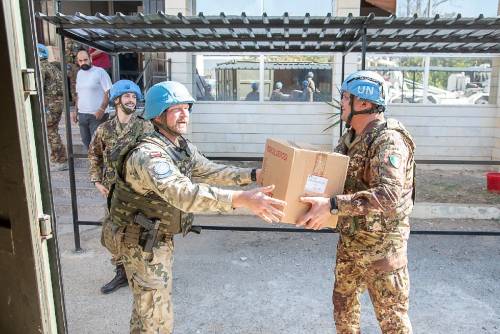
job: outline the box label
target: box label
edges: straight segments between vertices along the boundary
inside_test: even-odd
[[[272,155],[282,160],[286,161],[288,158],[288,154],[270,145],[267,145],[266,150]]]
[[[314,175],[309,175],[306,182],[304,191],[306,192],[304,193],[309,193],[324,194],[328,183],[328,179],[326,178]]]

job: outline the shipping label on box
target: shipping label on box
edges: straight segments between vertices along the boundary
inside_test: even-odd
[[[262,180],[264,186],[274,184],[273,197],[286,201],[288,205],[285,210],[285,217],[282,219],[282,223],[295,224],[298,219],[309,210],[309,204],[300,202],[300,196],[316,196],[331,197],[338,194],[342,194],[347,172],[349,157],[341,154],[316,151],[310,146],[277,139],[267,139],[266,144],[263,163]],[[337,216],[332,216],[327,226],[334,229],[337,223]]]

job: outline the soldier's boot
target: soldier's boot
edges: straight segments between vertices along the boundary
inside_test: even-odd
[[[126,275],[125,269],[123,265],[117,265],[116,268],[116,274],[114,278],[109,282],[103,286],[101,288],[101,292],[104,294],[108,294],[113,292],[119,289],[120,288],[128,285],[128,281]]]

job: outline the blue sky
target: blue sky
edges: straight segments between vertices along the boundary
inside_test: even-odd
[[[447,2],[440,4],[437,8],[437,13],[441,14],[452,13],[458,13],[462,14],[462,17],[477,17],[480,13],[490,17],[493,16],[497,16],[498,4],[498,0],[448,0]],[[406,12],[406,0],[398,0],[398,12],[401,16],[401,9]],[[439,0],[433,0],[434,4]],[[428,1],[421,1],[426,4]]]
[[[312,15],[317,15],[322,16],[329,12],[332,12],[332,0],[314,0],[312,1],[300,0],[220,0],[216,1],[212,0],[196,0],[196,12],[203,11],[205,15],[217,15],[222,11],[228,14],[240,14],[244,12],[248,15],[261,15],[262,2],[264,5],[264,11],[269,15],[281,15],[286,11],[291,15],[304,15],[307,11]],[[463,17],[475,17],[482,13],[486,16],[497,16],[498,0],[450,0],[446,3],[439,5],[438,9],[440,14],[447,13],[461,13]],[[407,0],[398,0],[398,8],[404,7]],[[433,0],[434,2],[439,0]]]
[[[262,2],[264,5],[264,11],[269,15],[281,16],[285,12],[287,12],[291,15],[296,15],[301,16],[308,12],[312,15],[316,15],[323,16],[332,11],[332,0],[314,0],[314,4],[312,7],[311,2],[300,0],[290,0],[286,1],[280,0],[219,0],[216,2],[212,0],[197,0],[196,9],[197,13],[201,11],[206,15],[217,15],[222,11],[228,14],[240,14],[244,11],[248,15],[261,15]]]

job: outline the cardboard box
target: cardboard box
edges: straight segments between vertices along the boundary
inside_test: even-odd
[[[349,157],[341,154],[317,151],[310,146],[277,139],[267,139],[264,155],[262,177],[263,185],[276,185],[272,197],[287,201],[285,216],[282,220],[282,223],[295,224],[298,218],[307,212],[309,208],[309,204],[300,202],[300,197],[305,195],[331,197],[343,192],[349,161]],[[337,223],[337,216],[332,216],[327,227],[335,228]]]

